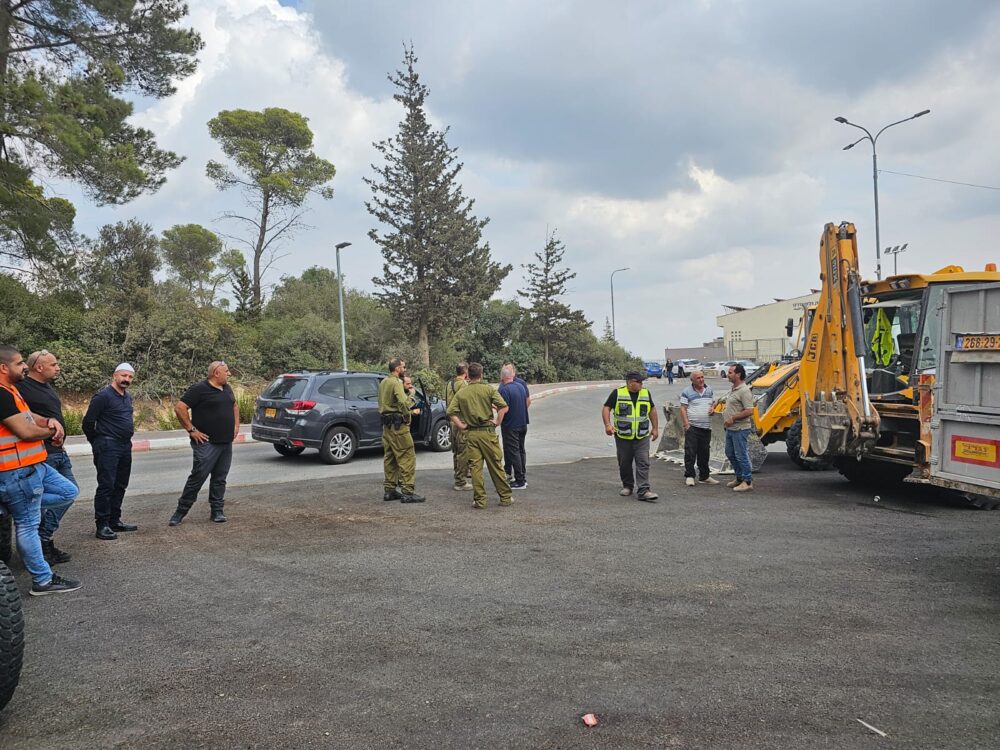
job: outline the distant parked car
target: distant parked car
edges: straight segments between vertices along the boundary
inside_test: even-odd
[[[694,370],[702,369],[702,364],[700,360],[696,359],[680,359],[675,361],[673,370],[676,377],[684,377]]]
[[[728,367],[735,364],[742,364],[748,376],[756,370],[758,369],[759,365],[750,360],[731,360],[720,364],[719,369],[719,376],[723,378],[728,377]]]
[[[648,379],[650,377],[663,378],[663,366],[656,362],[644,362],[645,375]]]
[[[253,439],[273,444],[275,450],[283,456],[297,456],[308,448],[319,450],[321,461],[330,464],[347,463],[359,449],[381,446],[382,427],[378,407],[378,387],[385,373],[301,370],[284,374],[274,380],[257,400],[251,429]],[[421,414],[413,417],[410,429],[415,443],[425,445],[435,451],[447,451],[451,447],[449,423],[443,401],[433,396],[429,397],[418,377],[416,381],[416,405],[421,408]]]

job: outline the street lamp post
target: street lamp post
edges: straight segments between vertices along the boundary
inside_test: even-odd
[[[906,251],[908,243],[904,244],[885,248],[884,254],[893,256],[894,267],[893,276],[898,275],[898,255]]]
[[[867,134],[842,149],[846,151],[852,148],[863,140],[870,140],[872,147],[873,175],[874,195],[876,246],[876,278],[881,280],[881,256],[878,190],[878,173],[876,147],[876,142],[879,136],[890,127],[921,117],[929,113],[930,109],[926,109],[911,116],[886,125],[873,136],[866,128],[851,122],[841,116],[836,117],[835,121],[861,130]]]
[[[343,370],[347,372],[346,330],[345,323],[344,307],[343,288],[340,260],[340,250],[353,244],[349,242],[342,242],[335,245],[338,287],[340,324],[341,333],[342,363]]]
[[[616,342],[617,341],[616,336],[615,320],[614,297],[614,293],[613,278],[615,273],[622,271],[631,270],[627,267],[614,270],[611,274],[610,280],[611,284],[611,309],[612,335]]]

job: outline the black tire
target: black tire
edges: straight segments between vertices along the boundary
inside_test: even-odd
[[[24,627],[20,593],[9,569],[4,564],[0,564],[0,711],[6,706],[13,695],[18,683],[22,665],[24,641]]]
[[[981,510],[991,511],[1000,510],[1000,500],[986,496],[967,492],[961,493],[961,495],[971,507]]]
[[[800,418],[787,431],[785,440],[787,453],[789,457],[796,465],[805,470],[812,471],[828,470],[832,466],[827,460],[814,457],[803,458],[800,454],[801,444],[802,423]]]
[[[912,467],[901,464],[869,459],[858,460],[848,457],[836,459],[836,465],[840,473],[851,482],[859,485],[873,487],[886,487],[900,484],[904,478],[912,474]]]
[[[327,431],[319,451],[321,460],[327,464],[344,464],[352,459],[357,449],[357,438],[349,428],[342,426],[336,426]]]
[[[6,565],[10,565],[12,559],[13,547],[13,525],[11,516],[0,508],[0,561]]]
[[[435,423],[432,430],[429,446],[432,451],[439,452],[443,452],[451,450],[451,432],[448,420],[442,419]]]
[[[281,455],[287,457],[292,457],[300,455],[306,448],[302,446],[288,446],[281,444],[273,444],[275,451]]]

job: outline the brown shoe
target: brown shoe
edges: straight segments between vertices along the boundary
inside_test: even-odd
[[[740,482],[741,481],[735,479],[726,483],[726,487],[731,489],[736,487]]]
[[[741,492],[752,491],[753,485],[744,481],[732,488],[734,492]]]

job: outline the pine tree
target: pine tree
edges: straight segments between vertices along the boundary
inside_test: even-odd
[[[604,329],[603,334],[601,340],[606,343],[615,343],[615,339],[614,334],[609,318],[606,317],[604,325]]]
[[[563,243],[557,239],[554,229],[548,236],[544,249],[534,254],[538,262],[521,266],[529,272],[525,278],[525,290],[518,293],[532,303],[528,311],[534,328],[542,344],[545,364],[550,363],[550,344],[566,329],[575,325],[589,326],[582,312],[573,310],[559,299],[566,293],[566,282],[575,277],[576,273],[560,266],[565,250]]]
[[[430,366],[430,339],[454,324],[467,323],[498,288],[512,268],[492,261],[488,244],[482,240],[482,230],[490,219],[480,219],[472,214],[474,200],[465,197],[457,178],[464,164],[456,160],[457,149],[447,146],[447,131],[434,131],[428,122],[424,107],[428,92],[415,70],[417,58],[411,45],[404,53],[403,68],[387,78],[399,89],[393,98],[403,105],[405,113],[395,137],[372,144],[384,158],[384,166],[372,165],[376,177],[365,180],[374,195],[365,207],[386,229],[371,229],[368,236],[380,247],[384,258],[383,275],[372,280],[382,290],[375,294],[399,314],[397,319],[413,323],[423,366]]]

